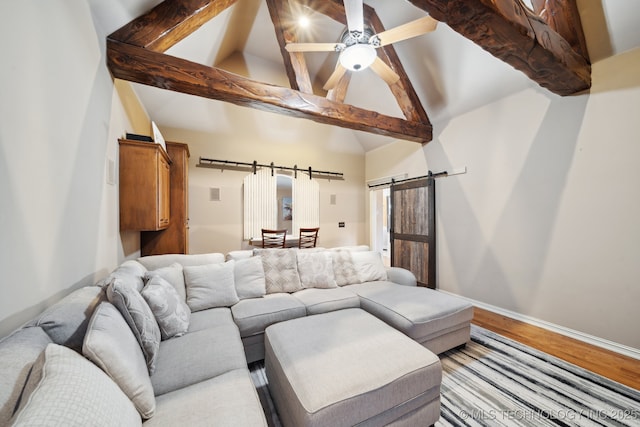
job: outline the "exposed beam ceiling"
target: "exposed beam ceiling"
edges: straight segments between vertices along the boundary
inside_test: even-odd
[[[237,0],[166,0],[147,13],[135,19],[107,37],[107,64],[114,77],[156,87],[316,121],[322,123],[423,143],[432,140],[432,126],[391,44],[377,50],[380,58],[400,76],[400,80],[389,86],[406,119],[396,118],[342,103],[349,80],[349,73],[324,97],[314,94],[303,54],[285,52],[285,43],[295,42],[295,31],[287,26],[291,16],[289,0],[267,0],[277,39],[280,46],[291,89],[254,81],[217,68],[199,64],[162,53],[233,4]],[[519,0],[408,0],[413,4],[518,69],[542,86],[557,94],[569,95],[590,87],[590,68],[575,0],[560,2],[533,0],[537,15],[523,6]],[[342,0],[290,0],[302,3],[340,22],[345,22]],[[365,5],[365,20],[379,33],[384,27],[373,9]]]
[[[122,79],[175,91],[224,101],[240,105],[316,121],[322,123],[423,143],[432,141],[432,127],[429,122],[402,119],[363,109],[297,90],[270,85],[242,77],[214,67],[208,67],[162,53],[235,2],[235,0],[166,0],[144,15],[131,22],[107,37],[107,56],[108,66],[113,76]],[[288,0],[277,0],[284,4],[288,5]],[[299,87],[297,78],[292,83]],[[288,67],[294,68],[290,61]],[[406,109],[413,113],[414,109]]]

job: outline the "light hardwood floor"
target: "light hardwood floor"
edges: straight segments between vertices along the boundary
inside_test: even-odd
[[[640,390],[640,361],[563,335],[476,307],[474,307],[474,316],[472,323],[547,353],[613,380],[631,387]]]

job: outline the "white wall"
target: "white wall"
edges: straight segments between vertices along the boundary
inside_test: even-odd
[[[344,173],[345,181],[320,179],[320,229],[318,245],[326,247],[345,245],[366,244],[368,240],[366,225],[364,170],[364,154],[328,152],[325,145],[328,141],[350,137],[349,133],[341,129],[226,104],[226,114],[240,117],[248,123],[253,123],[257,120],[268,120],[275,129],[297,128],[300,132],[293,134],[291,138],[270,138],[267,133],[222,132],[218,134],[167,128],[161,130],[166,139],[187,143],[190,149],[189,180],[190,253],[225,252],[248,247],[248,242],[242,239],[242,180],[249,172],[203,168],[196,166],[200,157],[252,163],[255,159],[258,163],[294,167],[307,168]],[[220,188],[220,201],[210,201],[210,188]],[[336,195],[336,205],[330,205],[331,194]],[[337,228],[340,221],[345,222],[345,228]]]
[[[104,62],[104,29],[97,28],[90,2],[53,0],[45,2],[24,0],[19,2],[0,2],[0,15],[5,18],[0,30],[2,50],[0,109],[0,268],[3,276],[0,285],[0,338],[75,288],[94,282],[116,266],[124,256],[118,229],[117,185],[107,184],[107,160],[117,161],[117,139],[130,127]]]
[[[631,347],[640,348],[640,336],[637,332],[640,316],[637,304],[640,299],[640,200],[638,189],[640,170],[637,166],[640,150],[637,122],[640,115],[640,48],[593,63],[593,85],[590,93],[566,97],[556,96],[541,88],[525,90],[456,118],[443,125],[434,124],[434,140],[422,149],[408,152],[404,143],[398,143],[403,157],[381,171],[381,176],[406,171],[412,176],[424,173],[425,158],[433,172],[467,166],[468,174],[437,180],[438,288],[499,307]],[[388,159],[389,147],[367,154],[367,180],[376,177],[372,172]]]

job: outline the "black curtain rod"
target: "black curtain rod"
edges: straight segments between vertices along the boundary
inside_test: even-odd
[[[216,163],[233,167],[241,167],[243,166],[251,169],[254,175],[257,171],[257,167],[261,167],[271,168],[272,177],[275,169],[294,171],[294,177],[297,178],[297,171],[309,173],[309,177],[311,180],[314,174],[326,177],[334,177],[337,179],[343,179],[343,173],[326,171],[315,170],[310,166],[305,169],[298,168],[296,164],[294,167],[278,166],[272,162],[269,164],[260,164],[255,161],[251,163],[214,159],[200,157],[199,160],[200,165],[204,162],[211,166]]]
[[[447,171],[442,171],[437,173],[433,173],[429,171],[428,175],[419,176],[419,177],[408,178],[400,180],[396,180],[392,179],[389,181],[382,183],[372,185],[368,185],[369,188],[373,188],[377,187],[397,184],[426,178],[430,178],[432,179],[445,177],[449,176]]]

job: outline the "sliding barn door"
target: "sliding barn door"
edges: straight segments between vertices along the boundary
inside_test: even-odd
[[[391,185],[391,265],[405,268],[414,273],[420,286],[436,288],[435,225],[435,180],[431,178],[424,178]]]

